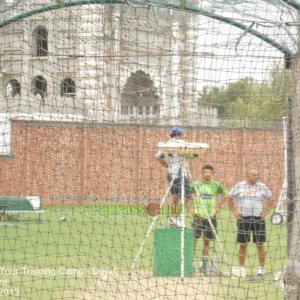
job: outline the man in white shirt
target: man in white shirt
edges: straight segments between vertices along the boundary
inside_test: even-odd
[[[264,263],[265,265],[266,252],[264,246],[264,242],[266,242],[266,232],[265,219],[271,207],[272,207],[271,192],[267,186],[259,181],[259,172],[255,169],[249,169],[246,180],[238,183],[233,187],[229,194],[231,197],[231,210],[233,215],[237,220],[238,231],[237,236],[237,241],[240,245],[239,252],[239,260],[241,277],[244,277],[246,273],[244,268],[245,264],[248,243],[250,240],[251,232],[253,236],[253,242],[256,243],[260,266],[257,273],[258,276],[262,276],[265,274]]]
[[[181,163],[182,163],[180,155],[174,154],[167,154],[161,151],[157,152],[156,157],[161,164],[168,169],[167,178],[170,184],[174,178],[174,180],[170,190],[171,192],[171,196],[170,201],[171,207],[175,208],[175,211],[170,218],[170,224],[178,227],[182,227],[182,221],[179,216],[176,207],[180,203],[181,195],[181,184],[184,179],[184,187],[185,203],[191,213],[192,211],[192,204],[191,197],[192,193],[189,182],[189,176],[187,171],[189,166],[182,167]],[[178,127],[171,128],[170,135],[171,139],[168,141],[177,142],[185,142],[182,138],[184,133],[183,129]]]

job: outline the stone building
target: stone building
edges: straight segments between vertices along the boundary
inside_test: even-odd
[[[47,6],[52,5],[55,1],[40,0],[36,1],[7,0],[0,3],[0,23],[43,7],[45,12],[32,15],[0,27],[0,110],[2,123],[6,125],[8,119],[18,117],[80,121],[84,120],[100,122],[137,122],[167,125],[181,124],[214,125],[218,123],[215,109],[202,109],[198,108],[197,63],[194,54],[198,36],[195,16],[170,10],[151,7],[137,7],[133,5],[86,5],[47,10]],[[9,144],[9,140],[2,143]]]

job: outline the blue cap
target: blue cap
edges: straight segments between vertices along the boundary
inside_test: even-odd
[[[183,134],[183,132],[184,132],[182,128],[177,127],[173,127],[170,131],[170,136],[174,136]]]

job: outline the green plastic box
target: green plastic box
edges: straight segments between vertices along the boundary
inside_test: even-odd
[[[164,229],[155,229],[154,248],[154,276],[171,277],[181,277],[181,229],[173,228],[168,228]],[[186,228],[185,231],[184,264],[184,277],[191,277],[194,271],[193,268],[194,242],[194,233],[192,229]]]

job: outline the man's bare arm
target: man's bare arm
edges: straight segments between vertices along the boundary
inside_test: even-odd
[[[157,157],[156,158],[159,162],[159,163],[165,167],[168,167],[168,162],[164,159]]]
[[[231,197],[227,195],[220,195],[222,194],[218,195],[220,200],[218,201],[217,202],[217,206],[220,207],[230,207],[231,203],[230,205],[231,201]]]
[[[263,206],[263,212],[261,213],[261,217],[264,219],[267,215],[268,214],[270,209],[274,206],[274,200],[273,202],[272,198],[268,198],[264,201]]]
[[[241,215],[238,210],[237,204],[234,198],[229,196],[228,197],[228,201],[230,209],[232,214],[236,219],[240,219],[241,217]]]

